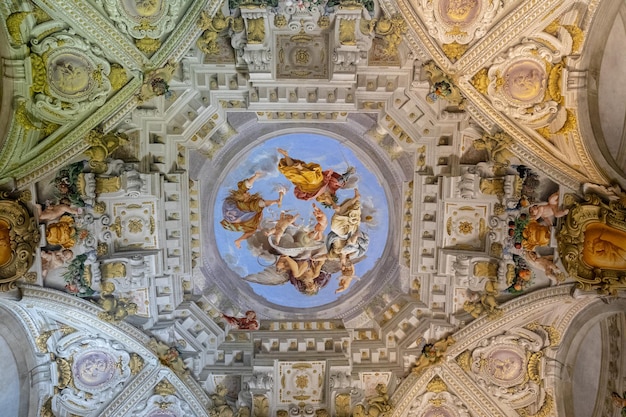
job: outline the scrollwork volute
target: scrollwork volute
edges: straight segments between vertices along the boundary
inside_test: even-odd
[[[103,105],[113,89],[109,78],[111,67],[100,48],[70,31],[64,31],[48,36],[39,42],[33,43],[29,59],[33,74],[32,100],[27,105],[28,112],[35,118],[53,123],[62,124],[73,119],[78,115],[90,112]]]
[[[105,403],[122,390],[125,384],[140,368],[139,362],[144,363],[137,355],[127,353],[119,343],[99,338],[94,338],[83,333],[73,332],[62,337],[52,344],[50,351],[56,357],[52,368],[56,370],[56,385],[59,391],[52,404],[52,410],[55,414],[62,413],[77,413],[81,410],[90,409],[95,409]]]
[[[543,399],[540,374],[544,349],[550,347],[551,343],[545,331],[536,333],[528,329],[517,328],[501,335],[492,337],[482,342],[472,352],[465,355],[466,371],[474,378],[478,385],[482,387],[493,396],[507,403],[512,407],[517,409],[535,404]]]
[[[563,66],[563,57],[571,52],[571,43],[563,42],[550,35],[542,33],[538,41],[527,41],[509,49],[506,55],[496,58],[493,64],[486,73],[482,72],[477,74],[473,80],[473,85],[486,94],[495,108],[504,112],[511,117],[535,129],[548,128],[550,134],[564,129],[571,118],[564,106],[564,99],[561,92],[561,78]],[[572,39],[566,30],[562,28],[562,36]],[[561,46],[555,51],[553,45]]]

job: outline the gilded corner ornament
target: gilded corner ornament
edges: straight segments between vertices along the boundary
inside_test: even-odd
[[[165,98],[169,98],[172,94],[169,88],[169,83],[173,77],[174,72],[178,69],[178,64],[173,61],[169,61],[161,68],[149,71],[144,75],[144,81],[137,96],[137,99],[140,104],[154,97],[161,96],[165,96]]]
[[[454,84],[451,78],[435,65],[434,61],[428,61],[423,67],[430,85],[430,90],[425,100],[430,103],[435,103],[438,99],[442,99],[448,102],[452,106],[456,106],[459,110],[463,110],[465,106],[465,100],[461,93],[460,89]]]
[[[403,39],[404,35],[408,29],[407,23],[401,15],[397,14],[390,17],[384,17],[376,21],[375,30],[375,34],[383,38],[385,43],[384,48],[384,55],[391,57],[395,57],[398,52],[398,48]]]
[[[203,32],[196,42],[197,47],[206,54],[211,55],[218,55],[220,52],[220,47],[218,43],[219,37],[225,35],[225,30],[231,27],[235,32],[239,32],[244,28],[242,27],[237,30],[241,19],[234,19],[231,16],[225,17],[219,8],[215,15],[211,17],[207,12],[203,11],[197,24],[202,28]],[[281,20],[278,17],[282,15],[276,15],[279,22]]]
[[[456,42],[445,44],[442,45],[442,49],[445,55],[453,62],[457,61],[467,50],[469,46],[468,45],[460,44]]]
[[[412,368],[412,372],[416,374],[420,374],[427,368],[442,361],[447,348],[455,343],[455,340],[450,336],[432,343],[429,343],[424,346],[421,354],[417,360],[415,366]]]

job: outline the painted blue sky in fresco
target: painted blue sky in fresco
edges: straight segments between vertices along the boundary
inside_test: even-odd
[[[372,268],[382,254],[387,238],[389,214],[385,194],[376,177],[357,158],[353,152],[338,141],[321,135],[300,133],[285,135],[267,140],[248,153],[240,155],[239,163],[226,177],[219,189],[214,210],[215,232],[218,249],[223,259],[233,271],[247,281],[268,282],[281,282],[280,275],[275,272],[276,255],[269,252],[267,238],[261,231],[243,244],[238,250],[234,243],[243,233],[225,230],[220,223],[223,217],[222,205],[230,190],[237,187],[237,182],[251,176],[256,172],[262,172],[263,176],[256,180],[250,192],[259,193],[266,200],[278,199],[278,190],[282,185],[287,189],[281,209],[275,205],[264,209],[261,228],[271,228],[282,211],[292,214],[299,213],[300,217],[288,231],[293,233],[297,229],[312,229],[316,223],[313,213],[312,203],[323,209],[328,219],[329,225],[324,233],[328,233],[333,212],[332,208],[324,208],[317,202],[297,199],[294,194],[294,185],[276,168],[281,155],[277,152],[278,148],[286,149],[291,157],[307,162],[316,162],[325,170],[331,169],[342,174],[351,166],[356,168],[356,173],[346,187],[337,191],[338,203],[354,196],[354,186],[361,193],[362,219],[371,216],[371,220],[361,222],[360,229],[369,235],[370,241],[365,256],[355,263],[356,276],[362,277]],[[347,291],[337,294],[339,272],[333,272],[329,283],[314,295],[306,295],[300,292],[289,282],[273,285],[249,282],[255,293],[273,303],[290,307],[312,307],[324,305],[348,294],[354,286],[364,284],[354,280]],[[333,265],[327,261],[326,266]],[[368,277],[360,279],[373,279]]]

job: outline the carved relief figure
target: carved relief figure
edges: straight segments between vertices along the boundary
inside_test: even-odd
[[[467,23],[473,16],[477,11],[478,0],[441,0],[440,5],[441,9],[444,10],[446,16],[450,18],[453,22],[462,22]]]
[[[98,317],[103,320],[109,322],[120,321],[129,316],[137,314],[138,305],[124,298],[117,298],[112,294],[115,289],[114,284],[108,282],[102,284],[102,293],[98,303],[105,311],[98,314]]]
[[[368,416],[375,417],[381,417],[389,415],[393,412],[393,408],[389,400],[389,396],[387,392],[387,385],[380,383],[376,386],[377,395],[371,397],[366,400],[369,406],[368,412]]]
[[[456,342],[450,335],[444,339],[439,340],[433,344],[427,344],[423,347],[421,356],[418,359],[413,370],[412,368],[413,373],[419,374],[429,366],[437,363],[441,361],[445,352],[449,346],[450,346]]]
[[[455,105],[462,109],[464,108],[464,99],[459,90],[445,74],[435,65],[432,60],[424,65],[424,70],[427,74],[431,85],[429,93],[426,98],[427,102],[433,103],[439,99],[442,98],[449,102],[450,104]]]
[[[155,15],[159,11],[161,4],[161,0],[135,0],[135,8],[140,16],[144,16],[145,17]]]
[[[591,267],[621,270],[626,270],[626,232],[611,227],[602,223],[595,223],[588,226],[584,233],[584,247],[582,251],[582,258],[585,263]]]
[[[496,133],[498,134],[490,135],[486,134],[473,142],[473,147],[477,150],[484,150],[487,152],[489,161],[502,166],[510,166],[510,159],[514,157],[513,153],[508,149],[512,141],[510,137],[503,133]]]
[[[171,60],[162,67],[162,68],[151,71],[145,75],[143,84],[137,96],[139,102],[144,102],[156,96],[165,95],[167,97],[171,94],[169,90],[169,83],[173,76],[173,75],[177,68],[177,64]]]
[[[463,309],[470,314],[473,318],[477,318],[486,313],[491,317],[496,317],[501,310],[498,309],[498,304],[496,298],[498,294],[497,283],[495,280],[490,279],[486,281],[484,288],[484,293],[474,292],[470,292],[468,299],[463,305]]]
[[[545,73],[541,69],[538,64],[532,61],[524,60],[510,67],[504,75],[505,79],[504,90],[508,93],[511,98],[524,102],[529,102],[538,98],[542,92],[545,77]]]
[[[83,212],[81,208],[70,207],[68,199],[63,199],[57,204],[52,204],[51,202],[47,202],[44,209],[42,205],[36,204],[38,212],[38,217],[39,221],[45,222],[59,219],[62,215],[66,214],[79,214]]]
[[[233,17],[225,17],[220,9],[219,9],[213,17],[203,11],[200,19],[199,24],[204,31],[196,43],[199,49],[206,54],[213,55],[218,54],[220,51],[218,40],[219,34],[229,26],[233,21]]]
[[[97,388],[103,386],[114,377],[116,370],[114,359],[110,354],[100,351],[93,351],[79,357],[72,367],[75,379],[90,388]]]
[[[42,275],[44,279],[47,276],[48,272],[62,266],[73,258],[74,254],[72,250],[68,249],[65,249],[60,251],[42,251],[40,257],[41,259]]]
[[[171,347],[162,342],[152,338],[147,345],[157,356],[162,364],[168,367],[178,374],[185,374],[189,372],[182,358],[181,358],[179,350],[175,347]]]
[[[208,410],[210,416],[215,417],[233,417],[234,413],[232,409],[228,404],[227,400],[228,388],[221,384],[216,385],[216,392],[210,395],[212,402],[212,407]]]
[[[502,359],[498,358],[491,358],[490,365],[490,369],[493,376],[498,379],[503,380],[510,380],[514,379],[518,375],[521,370],[521,361],[510,358],[506,358]]]
[[[551,255],[545,256],[541,256],[534,251],[525,251],[525,257],[526,261],[530,266],[538,269],[544,271],[547,277],[557,282],[561,282],[565,280],[565,275],[553,261],[554,257]]]
[[[70,95],[76,94],[81,92],[88,88],[90,78],[89,69],[85,67],[83,63],[78,58],[72,59],[71,58],[66,60],[59,59],[54,62],[50,71],[51,83],[64,93]]]

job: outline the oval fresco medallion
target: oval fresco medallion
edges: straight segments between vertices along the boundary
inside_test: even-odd
[[[99,350],[92,350],[77,356],[72,366],[72,371],[76,387],[82,390],[90,391],[105,389],[114,377],[117,370],[115,358],[107,352]]]
[[[94,86],[94,81],[91,75],[93,69],[89,60],[84,55],[68,51],[56,54],[48,59],[48,82],[53,92],[62,98],[71,99],[80,99],[88,95]]]
[[[511,349],[498,349],[493,351],[488,355],[486,372],[500,384],[513,385],[517,383],[519,378],[523,378],[525,371],[525,358],[523,357],[516,351]]]
[[[388,231],[388,210],[386,196],[375,174],[355,154],[352,150],[337,140],[317,134],[289,134],[276,137],[265,141],[240,158],[238,164],[229,171],[219,188],[214,209],[216,245],[220,255],[229,268],[263,300],[285,307],[317,307],[334,301],[361,284],[381,256],[385,247]]]
[[[446,23],[452,25],[469,26],[475,22],[480,13],[481,7],[481,0],[439,0],[439,11],[442,18]]]
[[[503,91],[506,96],[517,104],[528,105],[534,104],[542,101],[545,93],[546,75],[545,69],[540,63],[527,59],[518,61],[507,67],[503,74],[504,83],[503,86]]]

